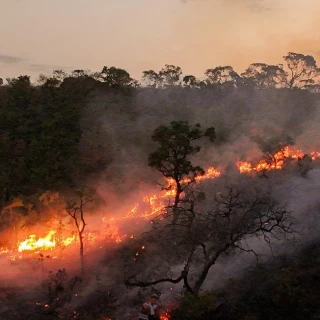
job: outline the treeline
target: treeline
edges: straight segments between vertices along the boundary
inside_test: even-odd
[[[60,190],[85,184],[88,177],[101,173],[112,163],[119,162],[115,172],[119,173],[121,163],[131,157],[131,161],[146,161],[146,156],[150,150],[143,152],[150,144],[150,134],[154,128],[165,120],[196,120],[211,117],[217,119],[217,143],[222,143],[231,138],[230,125],[234,128],[240,128],[244,120],[243,116],[253,111],[254,104],[261,105],[266,96],[261,89],[283,91],[281,94],[273,93],[271,104],[281,101],[292,114],[286,129],[299,126],[297,120],[301,120],[311,114],[317,99],[310,92],[318,92],[320,87],[319,69],[313,57],[295,53],[289,53],[284,57],[285,65],[269,65],[262,63],[251,64],[245,72],[239,75],[231,66],[222,66],[206,70],[206,80],[200,80],[191,75],[185,75],[179,66],[167,65],[158,72],[152,70],[144,71],[141,82],[133,79],[127,71],[117,67],[104,67],[101,72],[93,73],[75,69],[70,75],[58,69],[50,76],[41,75],[35,84],[31,83],[30,77],[26,75],[0,82],[0,188],[1,206],[19,195],[39,194],[47,190]],[[229,121],[221,115],[227,108]],[[303,102],[304,111],[296,107]],[[207,107],[214,102],[215,109]],[[131,156],[137,149],[136,156]]]
[[[240,74],[235,71],[232,66],[219,66],[205,70],[205,79],[201,80],[192,75],[184,75],[181,67],[167,64],[158,72],[151,70],[143,71],[141,82],[132,78],[126,70],[114,67],[103,67],[102,72],[92,72],[84,70],[74,70],[70,75],[61,70],[55,70],[52,77],[47,77],[41,74],[38,79],[38,84],[54,87],[58,86],[67,78],[75,78],[79,79],[87,78],[91,78],[91,85],[95,85],[92,80],[102,83],[111,88],[136,88],[141,86],[146,87],[164,88],[170,86],[177,86],[202,88],[205,86],[229,84],[236,87],[249,85],[261,88],[269,87],[278,88],[302,88],[317,91],[320,89],[320,69],[317,65],[313,56],[290,52],[283,57],[284,62],[276,65],[269,65],[265,63],[252,63],[244,72]],[[7,82],[10,86],[15,79],[6,78]],[[5,82],[0,78],[0,86]]]

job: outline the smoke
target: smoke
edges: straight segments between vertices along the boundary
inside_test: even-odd
[[[221,190],[230,183],[235,184],[242,188],[247,186],[248,180],[268,190],[282,203],[287,203],[290,210],[299,223],[299,232],[295,242],[283,241],[272,247],[272,253],[292,252],[316,238],[320,227],[317,213],[319,208],[318,192],[320,187],[320,173],[317,162],[303,179],[295,162],[282,171],[268,173],[268,179],[261,179],[257,176],[248,178],[238,173],[234,164],[238,160],[259,160],[264,154],[254,138],[258,137],[267,142],[272,139],[282,142],[289,136],[297,146],[306,152],[320,149],[318,136],[319,132],[320,105],[318,95],[301,90],[253,90],[249,88],[188,90],[179,87],[157,90],[148,88],[139,90],[136,96],[125,96],[113,94],[100,94],[90,101],[82,116],[82,123],[87,143],[96,143],[101,146],[101,155],[106,161],[105,169],[87,178],[87,184],[95,189],[101,200],[98,206],[89,210],[87,230],[103,230],[102,218],[122,217],[137,204],[143,206],[143,196],[152,194],[160,190],[155,182],[162,180],[161,175],[147,166],[148,155],[157,147],[150,138],[154,129],[160,125],[166,125],[175,120],[185,120],[193,124],[198,122],[204,127],[215,126],[217,134],[216,144],[204,143],[200,152],[192,161],[196,164],[202,165],[205,169],[213,165],[222,170],[222,178],[207,182],[204,187],[209,200],[214,190]],[[118,319],[123,319],[125,314],[132,312],[133,306],[139,306],[143,297],[148,295],[153,289],[128,289],[124,287],[124,277],[123,266],[119,261],[117,254],[124,253],[126,248],[114,243],[86,244],[89,275],[76,289],[77,296],[72,298],[65,306],[67,312],[89,305],[99,291],[102,297],[106,297],[106,292],[113,292],[120,307]],[[71,278],[79,273],[78,246],[62,255],[66,258],[58,263],[51,259],[45,259],[44,263],[38,262],[16,264],[0,258],[1,273],[14,284],[25,287],[31,284],[38,286],[51,270],[55,272],[60,268],[66,268]],[[230,277],[240,277],[244,269],[255,261],[255,256],[244,255],[225,257],[214,266],[205,284],[204,289],[217,288],[223,286]],[[120,224],[122,235],[131,232],[137,235],[148,229],[149,223],[134,225],[130,219]],[[164,303],[171,301],[181,291],[181,287],[164,284],[156,288],[163,293],[162,298]],[[256,251],[265,259],[269,259],[272,255],[269,247],[261,241],[248,239]],[[163,257],[150,255],[151,262],[144,265],[146,273],[151,266],[162,262]],[[180,266],[173,266],[173,273],[180,271]],[[26,272],[32,276],[25,277]]]
[[[167,124],[173,120],[186,120],[192,123],[198,122],[204,127],[215,126],[219,143],[212,145],[206,143],[194,161],[206,169],[213,164],[223,171],[222,178],[209,183],[206,195],[210,197],[210,190],[222,188],[230,183],[245,187],[244,178],[236,172],[234,164],[236,160],[260,160],[264,154],[254,138],[258,137],[265,141],[276,139],[281,142],[290,137],[297,147],[307,152],[320,149],[318,142],[319,129],[318,125],[320,108],[318,95],[299,90],[262,90],[240,89],[236,91],[231,90],[227,92],[210,90],[184,90],[180,88],[171,88],[164,90],[144,89],[140,91],[134,100],[119,102],[114,110],[106,110],[105,106],[108,102],[108,98],[100,98],[89,105],[92,110],[99,110],[96,115],[102,123],[106,133],[112,135],[113,162],[99,181],[94,184],[103,190],[109,190],[105,195],[117,203],[132,203],[137,201],[139,193],[144,194],[153,189],[155,182],[162,177],[147,167],[147,156],[155,147],[150,138],[153,131],[159,125]],[[320,185],[318,168],[311,170],[306,177],[302,178],[295,163],[286,170],[270,173],[267,180],[257,178],[255,183],[263,185],[283,204],[287,204],[290,211],[299,224],[296,240],[284,240],[271,247],[259,240],[248,239],[248,243],[258,252],[261,260],[269,260],[273,254],[293,253],[317,236],[320,226],[316,216],[319,205],[317,195]],[[242,254],[238,256],[224,257],[212,268],[203,289],[210,289],[224,286],[230,277],[239,278],[245,269],[257,260],[253,255]],[[146,295],[150,293],[150,289],[133,289],[128,291],[122,287],[119,300],[122,307],[122,316],[132,311],[132,306],[139,305],[139,294]],[[163,293],[163,301],[172,301],[182,287],[164,284],[156,288]],[[114,199],[106,195],[121,189]],[[153,264],[144,266],[146,274]],[[112,177],[112,180],[103,180],[105,176]],[[143,188],[137,187],[139,182],[143,182]],[[114,116],[119,108],[124,111]],[[116,181],[120,182],[122,186],[114,185]],[[179,271],[180,266],[172,269]],[[109,274],[115,272],[108,269]]]

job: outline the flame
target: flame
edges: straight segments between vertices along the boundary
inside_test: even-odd
[[[160,315],[160,320],[170,320],[170,318],[171,318],[169,313],[167,310],[166,312]]]
[[[108,240],[118,244],[122,243],[126,239],[133,239],[134,235],[121,234],[119,227],[119,222],[127,218],[134,223],[138,224],[141,219],[148,220],[156,215],[161,215],[165,210],[168,203],[176,194],[176,185],[174,179],[166,178],[167,185],[162,192],[143,196],[142,201],[147,205],[147,209],[143,209],[138,202],[133,205],[130,210],[120,217],[111,216],[102,218],[102,228],[101,232],[95,231],[88,231],[83,234],[84,238],[87,243],[95,243],[98,241]],[[254,165],[254,164],[248,161],[237,161],[236,165],[240,173],[260,172],[266,170],[281,170],[285,165],[286,160],[291,159],[296,160],[302,158],[305,154],[300,150],[287,146],[270,156],[269,159],[263,159]],[[31,234],[29,237],[18,242],[18,253],[30,252],[38,253],[39,251],[54,250],[59,246],[64,247],[70,246],[78,241],[78,237],[75,234],[68,237],[56,237],[57,230],[52,229],[43,238],[39,237],[35,234]],[[198,183],[207,179],[213,179],[221,176],[221,171],[213,167],[209,167],[204,174],[194,178],[194,181]],[[22,259],[23,255],[14,253],[14,250],[4,247],[0,247],[0,255],[7,255],[8,260]],[[310,153],[312,161],[320,158],[320,152],[314,151]],[[181,184],[188,184],[192,180],[189,178],[181,180]],[[144,245],[140,250],[144,250]]]
[[[66,247],[70,245],[74,242],[76,241],[76,237],[77,236],[73,235],[69,237],[68,237],[65,239],[61,239],[61,241],[62,245]]]
[[[283,169],[286,160],[291,159],[297,160],[304,157],[305,153],[297,149],[293,149],[288,146],[284,147],[284,148],[272,155],[270,157],[269,161],[263,159],[258,162],[256,166],[253,166],[251,162],[245,161],[238,161],[236,164],[240,173],[248,173],[254,171],[258,172],[266,170],[278,170]],[[311,155],[312,161],[320,157],[320,152],[312,152]]]
[[[149,205],[148,209],[144,211],[139,211],[139,204],[136,203],[124,216],[116,218],[111,216],[108,220],[105,216],[102,221],[105,225],[104,229],[102,233],[89,231],[84,234],[84,237],[87,242],[95,243],[97,240],[102,238],[112,240],[116,243],[122,243],[125,238],[127,238],[127,235],[120,235],[119,229],[116,223],[120,220],[134,218],[142,218],[147,219],[164,211],[166,207],[165,199],[171,198],[176,195],[175,183],[173,179],[167,179],[167,183],[168,185],[163,192],[143,197],[142,201]],[[72,235],[66,238],[62,237],[56,237],[57,230],[51,230],[43,237],[39,237],[35,234],[31,234],[28,238],[18,242],[18,253],[35,251],[34,252],[54,250],[57,246],[66,247],[71,245],[77,241],[77,235]],[[211,166],[204,174],[195,178],[196,182],[221,176],[221,172]],[[6,248],[0,248],[0,254],[4,254],[10,252],[10,250]],[[181,183],[189,183],[192,179],[184,179]],[[13,260],[22,256],[12,255],[11,258]],[[133,239],[135,235],[131,235],[130,238]],[[144,246],[140,249],[145,250]]]
[[[56,242],[54,238],[54,236],[56,232],[55,230],[50,230],[45,237],[37,239],[37,236],[34,234],[30,235],[26,240],[20,242],[18,246],[18,250],[19,252],[26,251],[31,251],[39,249],[50,250],[54,249],[56,246]]]

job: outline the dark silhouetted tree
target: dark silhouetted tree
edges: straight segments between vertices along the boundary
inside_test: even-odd
[[[160,75],[156,72],[153,70],[149,70],[147,71],[143,71],[143,74],[142,79],[144,83],[146,83],[147,86],[150,87],[158,88],[162,86],[162,79]]]
[[[202,131],[200,124],[192,126],[187,122],[181,121],[174,121],[168,126],[161,126],[156,129],[152,136],[152,140],[159,143],[159,147],[149,155],[148,161],[148,165],[160,171],[164,177],[173,179],[175,185],[168,188],[174,187],[176,191],[175,198],[173,205],[173,222],[177,221],[178,215],[178,206],[181,199],[181,195],[186,185],[193,181],[199,175],[204,174],[204,170],[199,166],[195,166],[190,162],[190,157],[196,154],[202,149],[193,143],[207,136],[213,142],[215,138],[215,129],[212,127]]]
[[[183,81],[184,86],[187,87],[196,88],[194,87],[199,87],[201,86],[200,83],[196,77],[192,75],[186,75],[188,76],[184,76],[182,81]]]
[[[180,85],[180,78],[182,74],[182,69],[178,66],[170,65],[166,64],[165,67],[160,70],[159,75],[162,81],[162,84],[166,86],[175,86]]]
[[[285,87],[287,82],[287,73],[283,69],[283,65],[268,65],[264,63],[253,63],[240,75],[244,78],[244,83],[262,88],[266,87],[281,88]]]
[[[108,86],[113,88],[130,87],[137,87],[138,83],[135,79],[131,78],[130,74],[125,70],[120,68],[112,67],[108,67],[104,66],[101,72],[101,77],[102,81],[108,85]]]
[[[207,82],[210,84],[217,84],[221,85],[222,84],[229,83],[236,84],[240,77],[237,72],[235,72],[233,68],[230,66],[219,66],[214,68],[206,70],[205,75],[208,77]]]
[[[129,286],[138,286],[142,287],[153,286],[167,281],[174,284],[182,282],[186,291],[194,295],[198,295],[207,277],[210,270],[221,257],[239,251],[257,254],[249,244],[249,239],[258,237],[269,244],[274,239],[278,239],[295,232],[293,228],[295,222],[285,206],[281,205],[268,194],[258,189],[253,189],[248,187],[241,191],[233,187],[227,188],[226,192],[220,192],[207,200],[195,201],[199,204],[194,204],[193,192],[189,193],[183,203],[185,210],[182,210],[173,233],[170,227],[172,222],[163,216],[153,223],[155,227],[146,235],[145,242],[149,237],[157,256],[161,256],[161,260],[155,259],[157,265],[153,264],[150,254],[142,257],[139,263],[146,265],[150,263],[152,268],[158,270],[153,272],[148,269],[150,278],[146,277],[146,272],[137,273],[133,265],[131,273],[125,282]],[[192,219],[190,224],[190,214]]]
[[[79,199],[78,201],[71,202],[67,203],[66,210],[69,215],[74,221],[76,228],[80,245],[79,250],[80,258],[81,272],[84,273],[85,266],[84,259],[84,231],[86,226],[84,210],[85,206],[92,201],[92,190],[87,190],[81,189],[76,192]]]

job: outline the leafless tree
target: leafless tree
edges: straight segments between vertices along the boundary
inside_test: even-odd
[[[80,246],[79,251],[80,257],[81,271],[83,274],[84,270],[84,232],[86,225],[84,213],[84,207],[90,202],[92,202],[91,192],[86,190],[78,190],[77,193],[79,200],[77,201],[67,203],[66,211],[74,221],[77,230]]]
[[[240,191],[233,187],[229,187],[225,193],[219,193],[214,196],[213,202],[210,206],[198,205],[207,201],[200,201],[202,194],[191,190],[181,205],[179,217],[173,232],[170,226],[172,219],[163,216],[154,222],[154,229],[147,235],[151,248],[149,254],[139,258],[140,262],[135,261],[136,265],[150,266],[148,272],[144,269],[131,267],[131,274],[127,276],[126,285],[144,287],[155,285],[165,282],[169,282],[175,284],[183,282],[185,289],[192,294],[197,295],[205,281],[210,270],[221,256],[238,250],[258,255],[250,246],[247,241],[251,237],[263,238],[269,244],[272,239],[279,239],[284,236],[295,232],[293,226],[295,222],[285,206],[281,205],[268,194],[258,189],[254,189],[250,191]],[[143,269],[144,277],[140,276]]]

